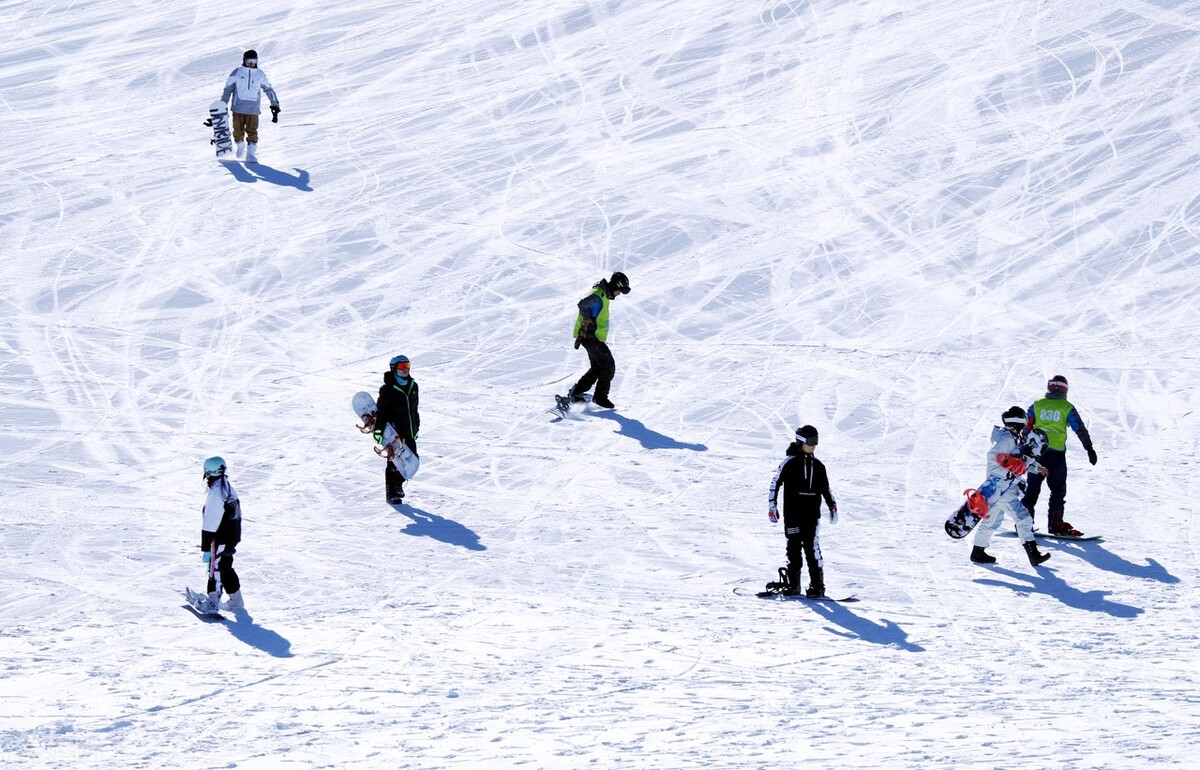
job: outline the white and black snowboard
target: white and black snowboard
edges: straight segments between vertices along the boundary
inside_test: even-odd
[[[961,539],[971,532],[982,519],[987,517],[988,504],[986,498],[975,489],[964,490],[967,500],[956,511],[947,518],[944,527],[947,534],[953,539]]]
[[[382,457],[387,457],[390,448],[392,455],[392,462],[406,480],[411,480],[419,469],[420,459],[399,437],[393,426],[389,423],[383,427],[378,446],[374,447],[376,454]],[[376,424],[377,406],[373,397],[368,392],[356,392],[352,398],[352,407],[364,425],[357,426],[361,432],[373,434]]]
[[[194,612],[200,615],[216,618],[223,618],[219,611],[219,606],[213,606],[207,594],[195,592],[187,586],[184,590],[186,600]]]
[[[213,128],[213,137],[210,142],[215,148],[217,159],[223,161],[236,161],[232,139],[228,106],[223,102],[218,100],[211,104],[209,110],[209,118],[204,124]]]

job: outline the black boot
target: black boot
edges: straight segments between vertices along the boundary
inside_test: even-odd
[[[403,485],[404,479],[401,473],[395,467],[391,460],[386,463],[385,472],[385,492],[387,502],[391,504],[398,504],[402,502],[404,496]]]
[[[1030,541],[1022,543],[1030,562],[1032,566],[1036,567],[1049,559],[1052,554],[1039,552],[1035,541]]]
[[[992,564],[996,562],[996,558],[986,553],[985,548],[978,546],[974,546],[970,556],[970,560],[975,563],[988,564]]]
[[[787,585],[783,593],[788,596],[794,596],[801,592],[799,577],[799,569],[794,569],[789,566],[783,574],[784,574]]]
[[[804,595],[809,598],[820,598],[825,596],[825,590],[823,576],[823,569],[819,567],[810,570],[810,584]]]

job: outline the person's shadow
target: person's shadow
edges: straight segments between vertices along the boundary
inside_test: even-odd
[[[479,535],[469,528],[462,524],[405,504],[392,504],[393,508],[412,520],[402,532],[415,537],[428,537],[441,542],[474,551],[482,551],[487,549],[480,541]]]
[[[1130,577],[1151,580],[1167,584],[1177,584],[1181,579],[1171,574],[1157,561],[1147,557],[1145,565],[1137,564],[1107,550],[1098,541],[1081,541],[1059,540],[1054,542],[1056,550],[1075,555],[1099,569]]]
[[[235,179],[244,183],[254,183],[262,181],[307,192],[313,191],[310,181],[310,175],[305,169],[293,168],[296,174],[292,175],[261,163],[252,163],[226,162],[222,163]]]
[[[1107,598],[1112,591],[1081,591],[1069,585],[1048,568],[1039,566],[1036,576],[990,565],[991,571],[1021,582],[1010,582],[985,578],[975,579],[976,583],[1007,588],[1019,594],[1034,593],[1041,593],[1057,599],[1065,605],[1079,609],[1096,612],[1103,612],[1118,618],[1133,618],[1145,612],[1142,608],[1115,602]]]
[[[802,600],[808,602],[815,613],[831,623],[846,630],[841,631],[831,628],[827,629],[835,635],[850,639],[855,639],[886,646],[891,646],[904,651],[915,652],[924,652],[925,648],[918,644],[909,641],[907,632],[894,623],[885,619],[877,623],[852,613],[843,603]]]
[[[233,623],[226,623],[225,626],[234,637],[249,645],[278,658],[285,658],[292,657],[289,641],[276,632],[256,624],[250,614],[244,609],[238,610],[225,610],[232,614],[237,621]]]
[[[598,417],[616,422],[619,427],[617,433],[637,440],[647,449],[684,449],[700,452],[707,451],[707,446],[703,444],[691,443],[685,443],[648,428],[641,421],[610,411],[596,413]]]

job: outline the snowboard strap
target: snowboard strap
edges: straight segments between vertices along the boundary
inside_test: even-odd
[[[779,581],[768,582],[765,587],[767,592],[772,593],[781,593],[789,589],[791,585],[789,577],[786,568],[782,567],[778,570]]]

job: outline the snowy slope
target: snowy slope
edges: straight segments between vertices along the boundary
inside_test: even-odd
[[[1196,456],[1200,261],[1200,2],[901,1],[756,3],[606,0],[214,3],[0,3],[0,124],[8,151],[0,165],[0,481],[5,491],[0,531],[0,758],[13,767],[628,767],[1187,768],[1200,737]],[[964,488],[980,483],[989,428],[1008,405],[1030,403],[1054,373],[1067,375],[1101,457],[1093,468],[1071,438],[1068,519],[1104,543],[1051,545],[1047,567],[1030,569],[1015,540],[995,540],[996,568],[976,567],[940,527]],[[793,429],[816,424],[843,518],[821,530],[830,593],[858,593],[857,605],[770,604],[731,593],[767,581],[783,561],[784,533],[766,520],[766,488]],[[247,516],[238,559],[249,611],[209,625],[182,609],[181,587],[199,584],[200,461],[214,453],[227,458]],[[353,427],[350,394],[376,388],[388,357],[409,354],[422,391],[422,470],[400,511],[383,503],[381,463]],[[617,408],[551,424],[544,410],[586,367],[569,338],[575,300],[618,268],[634,285],[612,308]],[[263,123],[259,166],[217,165],[200,121],[245,47],[256,48],[283,104],[279,124]]]

